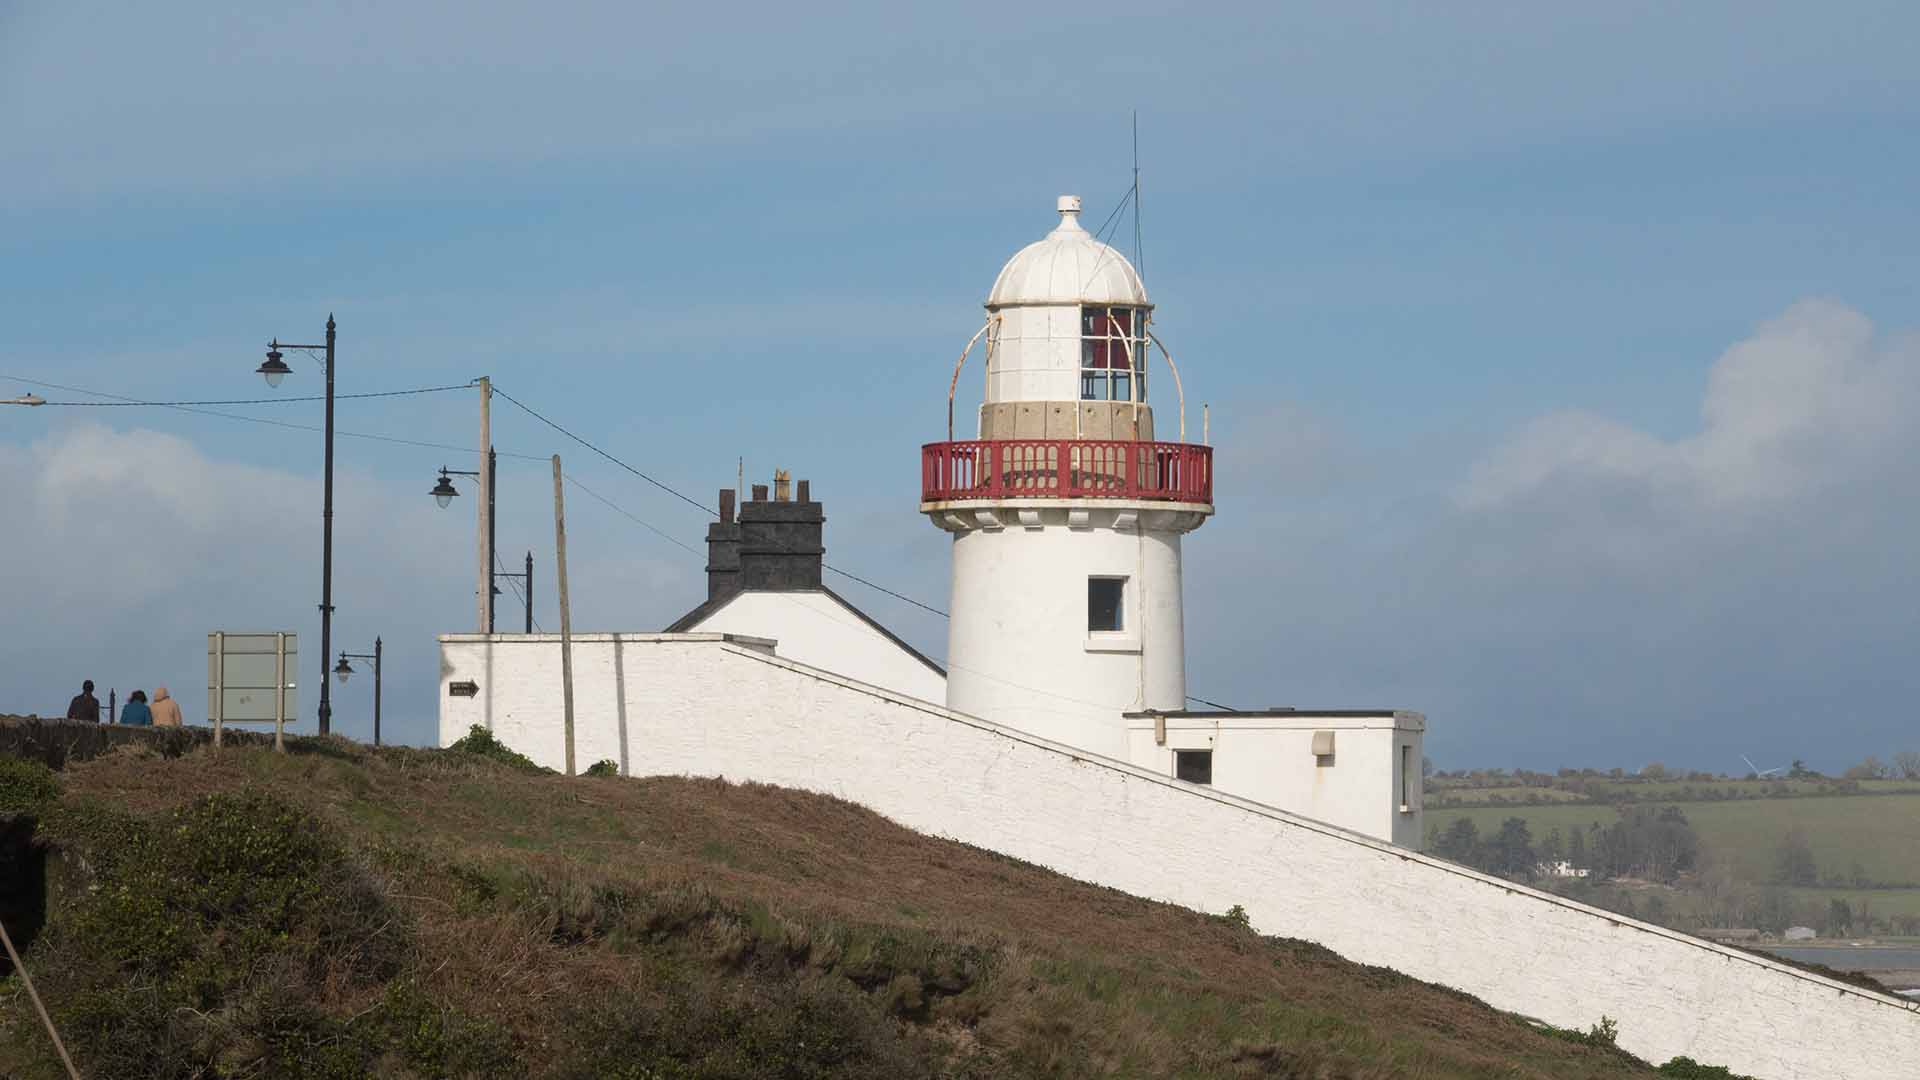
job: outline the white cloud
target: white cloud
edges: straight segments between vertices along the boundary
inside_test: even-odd
[[[1349,479],[1335,489],[1311,490],[1277,470],[1193,540],[1188,596],[1195,692],[1260,703],[1394,705],[1430,711],[1436,749],[1449,759],[1537,765],[1631,763],[1642,753],[1713,765],[1728,739],[1838,766],[1911,736],[1887,702],[1920,694],[1920,674],[1895,644],[1920,634],[1920,575],[1913,570],[1909,538],[1920,522],[1910,473],[1920,451],[1920,341],[1879,336],[1866,316],[1832,300],[1796,303],[1723,353],[1707,373],[1696,432],[1667,438],[1586,411],[1544,415],[1435,480],[1421,448],[1408,448],[1390,469],[1375,436],[1349,433],[1314,440],[1324,468]],[[1222,453],[1258,457],[1257,449],[1230,446]],[[1282,430],[1272,440],[1289,449],[1298,441]]]

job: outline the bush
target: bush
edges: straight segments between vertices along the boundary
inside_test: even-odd
[[[37,973],[54,1003],[62,1030],[91,1075],[187,1076],[220,1074],[233,1054],[260,1055],[275,1075],[352,1076],[364,1074],[372,1051],[337,1030],[341,1026],[315,1004],[329,989],[372,985],[398,974],[407,940],[376,890],[312,816],[275,796],[245,793],[209,796],[151,821],[95,805],[59,808],[44,824],[76,880],[48,925]]]
[[[1674,1058],[1657,1069],[1658,1075],[1678,1077],[1684,1080],[1752,1080],[1751,1077],[1734,1074],[1724,1066],[1705,1066],[1685,1056]]]
[[[471,726],[468,734],[449,746],[448,750],[469,754],[497,762],[516,769],[539,772],[552,772],[498,741],[489,730],[477,724]]]
[[[32,812],[52,802],[59,797],[59,784],[53,771],[39,762],[14,756],[0,756],[0,813]]]
[[[589,766],[585,771],[585,775],[596,777],[616,777],[620,775],[618,763],[611,759],[602,759]]]

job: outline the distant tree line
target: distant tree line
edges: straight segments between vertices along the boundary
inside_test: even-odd
[[[1667,884],[1694,868],[1702,852],[1699,838],[1678,806],[1634,807],[1623,810],[1613,824],[1592,823],[1585,829],[1574,828],[1564,835],[1555,827],[1537,844],[1524,818],[1506,818],[1497,832],[1484,838],[1471,818],[1458,817],[1443,828],[1436,823],[1429,830],[1426,848],[1432,854],[1510,879],[1531,882],[1561,862],[1596,879],[1633,878]]]

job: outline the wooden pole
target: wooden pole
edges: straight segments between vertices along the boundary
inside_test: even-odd
[[[69,1076],[74,1080],[80,1080],[80,1075],[73,1063],[10,937],[5,930],[4,924],[0,922],[0,944],[4,944],[6,955],[10,961],[14,971],[18,973],[36,1011],[47,1031]]]
[[[286,679],[286,633],[277,631],[276,636],[275,748],[276,752],[285,753],[284,730],[286,714],[285,701]]]
[[[215,632],[215,684],[212,707],[214,731],[214,745],[216,749],[222,747],[224,720],[224,663],[225,657],[224,632]]]
[[[571,632],[564,517],[563,476],[560,455],[553,455],[552,461],[556,539],[556,586],[560,617],[564,720],[564,760],[566,776],[575,776],[575,740],[574,693],[571,665]]]

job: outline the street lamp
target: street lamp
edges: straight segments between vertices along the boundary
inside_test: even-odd
[[[333,483],[335,389],[335,353],[336,323],[330,313],[326,326],[324,345],[286,344],[286,348],[323,352],[325,389],[322,578],[320,659],[323,665],[318,708],[318,730],[321,735],[330,734],[331,702],[324,656],[330,652],[332,555]],[[292,370],[284,361],[280,343],[275,339],[270,342],[265,361],[256,370],[271,387],[278,387]]]
[[[485,561],[482,587],[485,591],[482,633],[494,633],[494,597],[498,594],[494,562],[497,455],[490,445],[486,450],[487,471],[484,475],[477,471],[451,470],[443,466],[431,494],[440,508],[445,509],[459,493],[449,478],[456,475],[476,478],[480,482],[483,499],[480,505],[481,521],[482,556]]]
[[[431,492],[440,507],[444,509],[450,505],[452,499],[460,494],[455,487],[451,484],[447,470],[443,467],[438,481]]]
[[[374,686],[373,740],[375,746],[381,745],[381,660],[383,649],[382,639],[376,637],[374,652],[369,654],[340,653],[338,663],[333,671],[343,686],[355,672],[349,661],[353,659],[371,660],[373,664]]]

